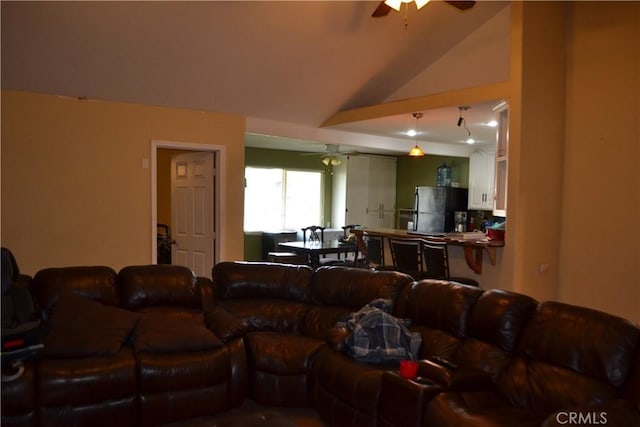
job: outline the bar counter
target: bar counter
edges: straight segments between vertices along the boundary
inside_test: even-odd
[[[484,239],[476,240],[465,240],[454,238],[458,233],[447,233],[442,238],[449,245],[462,247],[464,252],[464,256],[467,266],[477,274],[482,274],[483,255],[486,251],[489,257],[489,261],[491,265],[496,265],[496,254],[497,248],[503,247],[506,242],[502,241]],[[351,230],[356,234],[358,241],[358,246],[364,245],[363,237],[364,233],[374,236],[379,236],[389,238],[398,238],[415,239],[431,237],[440,238],[440,236],[436,236],[425,234],[421,234],[400,229],[383,229],[363,228]],[[390,247],[387,243],[386,247]]]

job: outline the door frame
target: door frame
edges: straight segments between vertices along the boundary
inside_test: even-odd
[[[224,255],[224,246],[220,244],[225,238],[225,216],[224,211],[221,207],[221,201],[226,199],[225,189],[226,165],[225,147],[220,145],[162,140],[151,140],[150,164],[151,170],[151,195],[151,264],[157,264],[157,161],[157,153],[158,149],[173,149],[191,151],[212,152],[214,155],[215,178],[214,183],[214,221],[215,239],[214,250],[215,254],[214,265],[222,259],[226,259]]]

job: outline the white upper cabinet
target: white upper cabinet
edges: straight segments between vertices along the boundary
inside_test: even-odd
[[[469,163],[469,184],[468,209],[479,210],[493,210],[494,200],[494,185],[495,179],[494,175],[495,167],[495,151],[476,151],[470,156]]]
[[[495,109],[498,115],[498,127],[496,144],[495,167],[494,201],[493,214],[497,216],[506,217],[507,206],[508,168],[509,134],[509,112],[507,103],[503,103]]]

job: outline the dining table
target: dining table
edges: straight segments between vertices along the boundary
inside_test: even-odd
[[[314,268],[321,266],[320,258],[322,255],[333,254],[344,254],[345,256],[349,252],[355,252],[356,248],[355,243],[349,243],[336,240],[328,240],[326,241],[302,241],[282,242],[278,244],[279,248],[285,250],[308,257],[310,266]]]

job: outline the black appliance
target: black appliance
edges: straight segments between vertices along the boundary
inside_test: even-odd
[[[456,231],[455,212],[467,211],[468,190],[464,188],[450,187],[441,187],[417,186],[415,192],[413,219],[413,232],[426,234],[433,233],[447,233]]]

